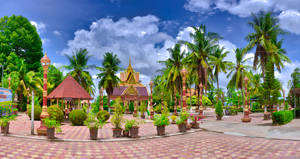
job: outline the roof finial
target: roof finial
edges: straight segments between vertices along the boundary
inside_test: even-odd
[[[45,58],[47,56],[47,52],[45,50]]]
[[[129,65],[131,68],[131,57],[129,57]]]

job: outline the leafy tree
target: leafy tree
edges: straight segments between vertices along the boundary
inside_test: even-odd
[[[65,55],[67,58],[70,64],[64,67],[67,69],[72,71],[67,74],[69,74],[86,90],[89,94],[94,95],[94,84],[92,80],[92,78],[90,74],[87,70],[96,66],[92,65],[88,65],[88,61],[91,57],[92,56],[88,55],[88,51],[85,49],[80,48],[78,51],[77,49],[73,52],[73,56]]]
[[[117,55],[109,52],[107,52],[106,54],[105,52],[103,63],[102,62],[103,67],[97,67],[97,68],[100,72],[101,73],[97,74],[97,78],[100,79],[98,86],[98,88],[99,88],[103,87],[108,95],[108,101],[110,101],[110,97],[113,92],[113,89],[119,85],[120,80],[118,76],[116,76],[116,74],[120,69],[119,64],[122,62],[118,59]],[[108,102],[108,107],[110,107],[110,102]]]
[[[64,79],[63,74],[60,70],[53,65],[50,65],[48,69],[48,83],[52,86],[49,88],[48,89],[49,94],[51,91],[52,93],[52,90],[58,86],[63,80]]]
[[[289,80],[288,85],[288,86],[290,90],[289,89],[288,100],[290,105],[294,106],[295,102],[294,99],[295,101],[295,95],[290,91],[295,88],[300,88],[300,70],[297,66],[297,69],[296,67],[291,75],[291,78],[293,79]],[[300,100],[298,97],[296,100],[296,104],[299,105],[300,105]]]
[[[26,68],[30,71],[38,71],[38,68],[41,67],[40,60],[43,56],[42,49],[42,42],[39,36],[35,27],[25,17],[13,15],[9,17],[5,16],[0,19],[0,53],[0,57],[8,56],[12,53],[23,59],[24,59],[24,63],[29,64]],[[4,67],[7,68],[7,63],[4,63]]]

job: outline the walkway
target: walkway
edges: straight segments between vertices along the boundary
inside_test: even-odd
[[[0,158],[31,158],[35,159],[46,158],[150,158],[193,158],[216,159],[233,159],[257,158],[264,159],[300,158],[300,141],[276,140],[271,140],[259,138],[253,138],[233,136],[210,132],[203,131],[189,134],[170,137],[147,140],[112,142],[52,142],[44,140],[30,140],[26,139],[0,136]]]

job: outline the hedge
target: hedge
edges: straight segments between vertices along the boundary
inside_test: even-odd
[[[292,111],[282,110],[283,111],[274,112],[272,116],[273,124],[278,125],[283,125],[288,123],[293,120],[293,113]]]
[[[72,110],[69,115],[69,119],[71,120],[72,124],[72,125],[77,126],[82,126],[87,117],[87,115],[84,111],[79,109],[74,109],[76,110]]]

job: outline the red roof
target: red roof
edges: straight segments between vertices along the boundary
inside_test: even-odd
[[[47,98],[50,99],[55,99],[59,98],[60,99],[65,98],[82,99],[87,100],[87,99],[91,100],[93,99],[86,91],[73,77],[69,75],[62,83],[49,94]]]

